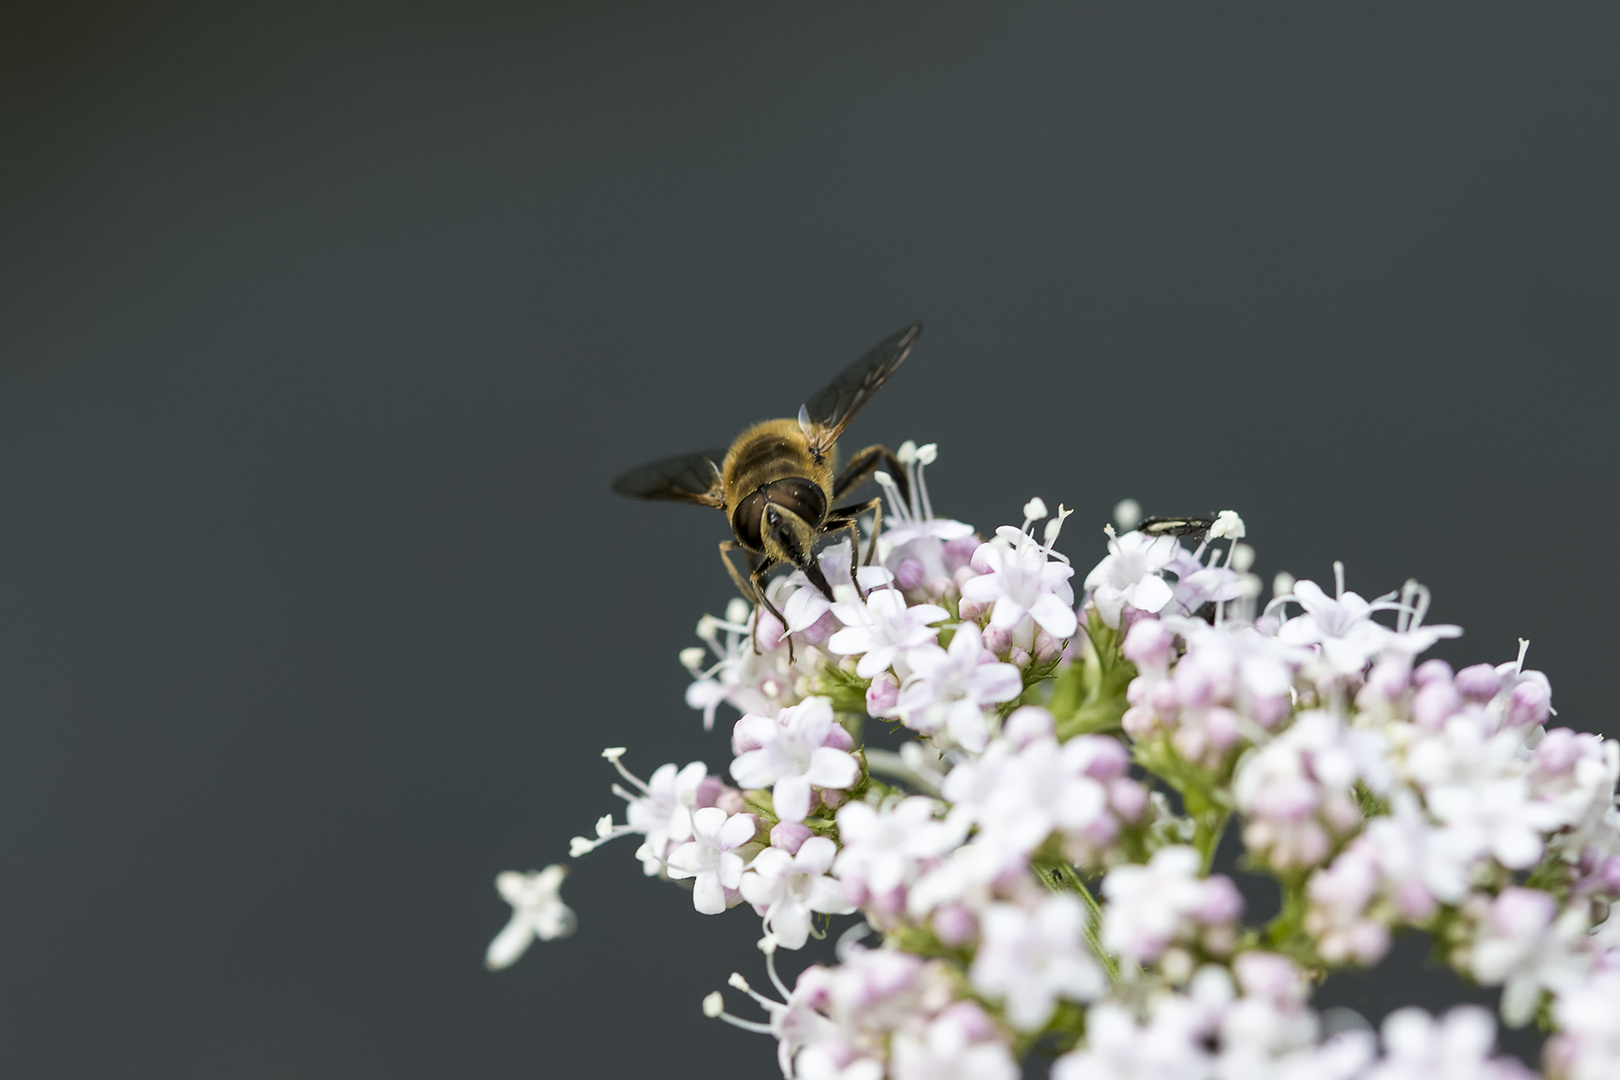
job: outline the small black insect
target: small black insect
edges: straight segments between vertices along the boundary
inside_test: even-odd
[[[1214,519],[1194,517],[1149,517],[1138,524],[1137,531],[1147,536],[1198,537],[1203,535],[1214,525]]]

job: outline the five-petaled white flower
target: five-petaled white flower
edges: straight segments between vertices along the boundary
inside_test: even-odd
[[[1085,916],[1078,900],[1067,893],[1046,896],[1032,912],[1006,902],[991,904],[982,916],[983,939],[969,973],[974,988],[993,998],[1004,999],[1006,1019],[1017,1029],[1037,1032],[1051,1016],[1058,999],[1085,1002],[1106,992],[1108,982],[1097,962],[1087,953],[1082,937]]]
[[[535,939],[551,940],[571,934],[576,924],[575,915],[560,898],[560,886],[567,873],[567,866],[556,864],[528,874],[510,871],[499,874],[496,879],[497,890],[513,909],[511,920],[490,944],[486,954],[486,966],[493,971],[508,967],[518,959]]]
[[[672,879],[694,879],[693,906],[701,914],[718,914],[726,909],[729,901],[735,901],[746,861],[743,850],[750,846],[758,827],[757,819],[749,813],[728,814],[718,806],[698,809],[692,816],[693,839],[676,848],[669,856],[667,874]]]
[[[1111,535],[1107,545],[1109,553],[1087,576],[1084,583],[1103,622],[1117,628],[1125,605],[1150,613],[1157,613],[1171,601],[1174,591],[1161,573],[1183,550],[1174,537],[1154,537],[1134,531],[1116,537]]]
[[[1007,526],[998,527],[997,539],[980,546],[973,556],[974,567],[986,571],[962,584],[963,598],[992,606],[990,625],[1012,633],[1024,627],[1026,619],[1059,641],[1070,638],[1079,627],[1073,606],[1072,566],[1052,556],[1050,541],[1055,541],[1061,517],[1048,524],[1049,543],[1043,544],[1024,531]]]
[[[782,711],[776,719],[753,715],[743,716],[734,727],[732,775],[744,788],[772,788],[773,807],[780,820],[802,822],[810,811],[812,788],[847,789],[859,781],[860,767],[848,750],[854,742],[835,720],[829,700],[817,696]]]
[[[948,618],[949,612],[935,604],[919,604],[908,607],[902,594],[894,589],[884,588],[870,592],[865,602],[840,602],[832,605],[832,612],[845,626],[828,638],[827,649],[837,655],[861,655],[856,671],[860,678],[869,679],[901,660],[905,660],[913,649],[936,642],[939,630],[931,626]]]
[[[1023,691],[1022,675],[1015,665],[998,662],[984,647],[978,627],[970,623],[958,627],[947,650],[931,643],[913,650],[907,659],[912,671],[901,690],[896,708],[903,725],[929,736],[944,730],[953,742],[975,753],[984,750],[990,733],[985,708],[1017,698]]]
[[[839,882],[827,875],[837,853],[837,845],[827,837],[813,836],[804,841],[795,855],[779,848],[767,848],[756,856],[741,879],[740,892],[763,918],[766,930],[775,936],[777,944],[786,949],[799,949],[806,943],[811,925],[811,913],[846,914],[854,910]]]

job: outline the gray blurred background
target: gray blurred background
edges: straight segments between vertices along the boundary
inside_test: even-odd
[[[563,859],[569,836],[618,806],[599,748],[621,743],[642,775],[666,760],[727,762],[726,731],[703,734],[675,654],[731,593],[713,547],[727,533],[719,514],[615,500],[609,476],[651,457],[725,442],[747,421],[791,412],[838,367],[913,317],[928,325],[914,357],[850,432],[856,442],[939,441],[935,506],[989,531],[1035,494],[1079,508],[1063,544],[1083,570],[1102,554],[1100,525],[1127,494],[1152,513],[1243,512],[1262,572],[1330,579],[1334,557],[1368,596],[1419,576],[1467,636],[1439,651],[1454,662],[1511,660],[1522,634],[1566,724],[1620,734],[1613,707],[1615,471],[1620,10],[1611,5],[1377,4],[313,4],[6,6],[0,39],[0,1073],[21,1077],[370,1078],[773,1075],[773,1044],[701,1019],[698,1001],[736,968],[759,976],[753,916],[697,917],[684,893],[642,877],[628,840],[579,862],[567,887],[581,930],[491,975],[481,951],[508,916],[492,876]],[[1394,1003],[1455,995],[1415,942],[1372,979],[1335,980],[1324,995],[1378,1017]]]

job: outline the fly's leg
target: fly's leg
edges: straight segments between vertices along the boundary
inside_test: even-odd
[[[775,608],[765,599],[763,591],[757,583],[762,571],[770,569],[769,560],[762,566],[755,566],[754,555],[735,540],[720,541],[719,549],[722,560],[735,585],[743,597],[755,606],[762,602],[776,615]],[[729,555],[731,551],[743,551],[749,562],[749,576],[745,578]],[[756,656],[761,652],[757,639],[757,628],[758,620],[756,616],[751,636],[752,645]]]
[[[786,631],[787,620],[766,595],[762,579],[772,568],[774,564],[767,557],[760,565],[753,569],[749,579],[752,584],[758,603],[764,606],[779,622],[783,628],[783,635],[788,644],[789,660],[790,665],[794,663],[794,654],[792,636]],[[755,636],[754,647],[757,655],[759,651],[757,637],[758,616],[757,612],[754,624]]]
[[[875,556],[876,544],[881,527],[882,498],[873,498],[866,503],[835,509],[829,516],[826,526],[828,530],[847,529],[851,536],[852,577],[857,593],[864,603],[866,596],[858,577],[858,569],[865,565],[870,565]],[[863,561],[860,550],[861,537],[858,520],[860,515],[870,510],[874,512],[874,526]]]
[[[836,501],[882,466],[889,472],[897,487],[903,500],[909,500],[909,479],[904,467],[894,453],[880,444],[863,449],[851,458],[835,481],[833,488],[833,497]]]

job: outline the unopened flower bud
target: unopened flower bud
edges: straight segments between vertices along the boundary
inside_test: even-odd
[[[747,805],[741,793],[738,789],[726,786],[716,799],[715,806],[725,811],[728,815],[742,813],[747,809]]]
[[[978,623],[990,611],[991,605],[986,603],[969,599],[962,599],[959,608],[960,619],[964,622]]]
[[[1112,782],[1108,787],[1108,802],[1113,811],[1125,822],[1136,822],[1141,818],[1148,804],[1148,792],[1140,783],[1128,778],[1121,778]]]
[[[1423,687],[1412,697],[1411,708],[1413,720],[1421,727],[1430,731],[1438,731],[1449,717],[1455,713],[1460,703],[1456,692],[1451,684],[1434,681]]]
[[[949,947],[958,947],[967,944],[976,938],[978,934],[977,920],[972,910],[963,904],[948,904],[937,909],[932,915],[932,924],[935,934],[943,944]]]
[[[866,692],[867,713],[874,718],[887,718],[895,715],[899,693],[899,682],[889,671],[883,671],[874,677]]]
[[[1003,736],[1021,748],[1039,738],[1050,736],[1054,730],[1054,722],[1051,713],[1043,707],[1030,705],[1018,708],[1008,715],[1003,725]]]
[[[1453,681],[1453,668],[1445,661],[1437,658],[1426,661],[1417,667],[1413,673],[1412,681],[1415,686],[1422,688],[1438,682],[1449,684]]]
[[[1012,643],[1011,633],[1007,630],[993,625],[983,632],[983,646],[989,652],[998,656],[1005,656]],[[963,602],[965,606],[969,602]]]
[[[1044,630],[1038,630],[1033,643],[1034,656],[1044,663],[1055,659],[1061,654],[1063,646],[1062,642],[1054,638]]]
[[[770,846],[787,851],[790,854],[796,854],[803,843],[813,835],[812,831],[800,822],[783,822],[777,824],[770,830]]]
[[[905,557],[894,567],[894,581],[896,586],[903,591],[910,591],[915,589],[924,582],[926,575],[926,569],[920,561],[911,557]]]
[[[1020,668],[1025,668],[1031,663],[1032,657],[1028,652],[1021,648],[1014,647],[1007,652],[1007,662],[1012,664]]]
[[[945,542],[943,548],[943,556],[946,569],[956,576],[963,568],[971,570],[970,561],[982,542],[975,536],[971,534]],[[958,576],[956,584],[961,585],[961,580]]]
[[[717,805],[721,797],[728,787],[721,778],[714,776],[705,776],[703,780],[699,782],[694,792],[693,808],[701,808]]]
[[[1531,727],[1545,723],[1550,715],[1550,686],[1544,680],[1528,678],[1516,685],[1509,697],[1503,720],[1508,725],[1518,727]]]
[[[1140,668],[1147,667],[1162,668],[1168,661],[1173,640],[1171,633],[1158,619],[1144,619],[1137,622],[1126,636],[1122,649],[1124,656]]]
[[[1458,671],[1453,681],[1454,688],[1463,700],[1481,703],[1491,700],[1497,693],[1500,688],[1500,678],[1491,664],[1476,664]]]

